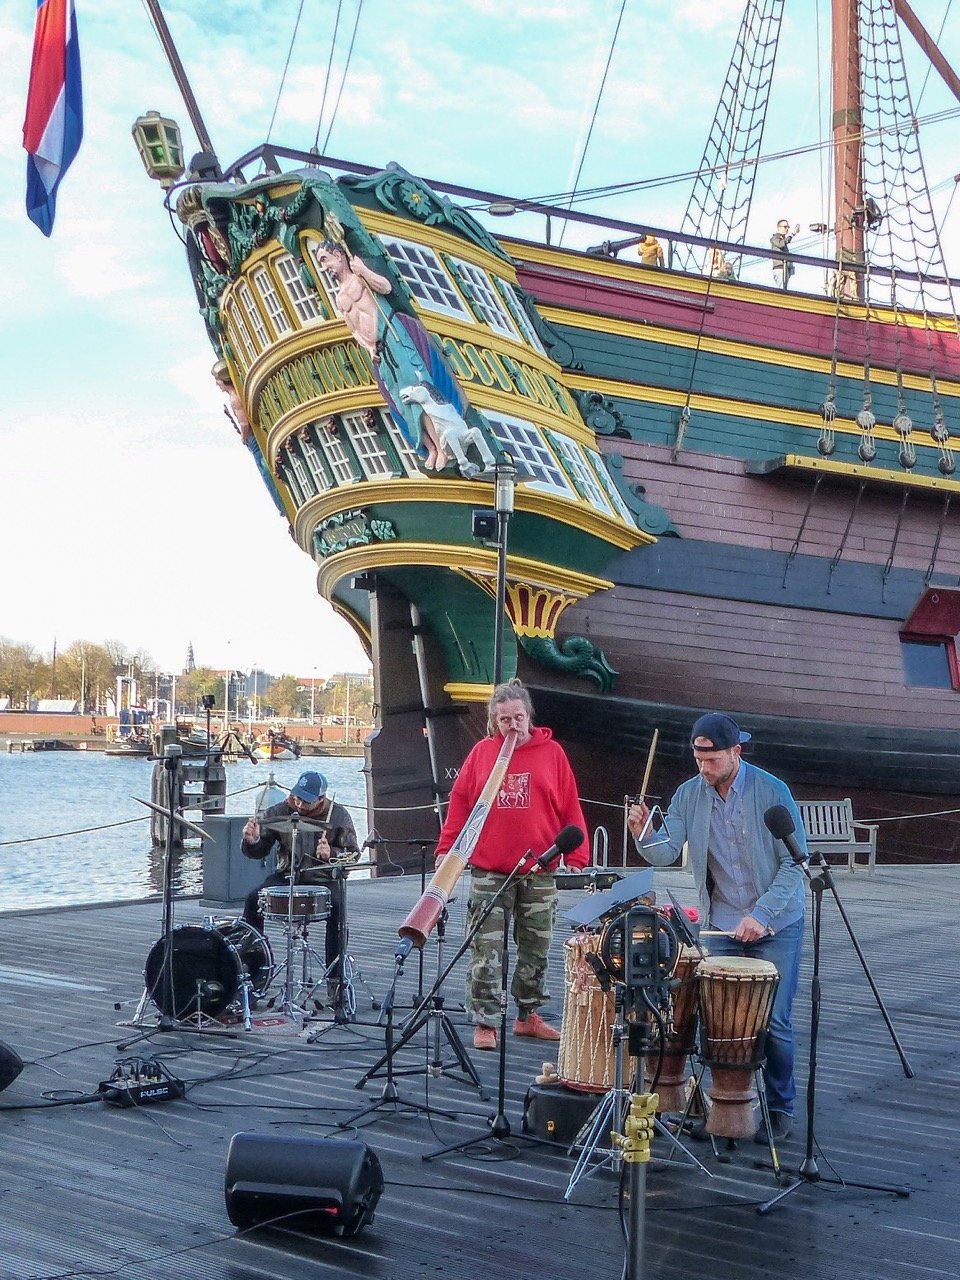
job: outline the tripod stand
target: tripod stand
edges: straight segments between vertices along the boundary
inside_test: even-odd
[[[485,1132],[438,1149],[421,1157],[425,1162],[455,1151],[464,1151],[476,1145],[488,1144],[491,1139],[504,1144],[508,1141],[541,1144],[541,1139],[529,1134],[519,1133],[513,1134],[505,1112],[506,1033],[508,998],[508,972],[509,968],[508,949],[510,916],[504,909],[501,970],[497,1113],[488,1119],[488,1127]],[[506,891],[517,879],[528,855],[524,854],[493,896],[484,906],[451,963],[438,980],[430,994],[434,994],[442,981],[470,946],[485,922]]]
[[[616,1145],[608,1149],[601,1148],[601,1141],[613,1131],[624,1127],[630,1108],[632,1094],[624,1085],[623,1043],[625,1038],[624,1008],[625,998],[625,986],[619,982],[615,984],[614,1008],[615,1018],[611,1031],[614,1060],[614,1082],[571,1145],[571,1153],[579,1145],[580,1150],[563,1197],[568,1200],[579,1182],[606,1167],[618,1173],[622,1163],[621,1151]],[[668,1161],[677,1150],[708,1177],[714,1176],[654,1113],[653,1123],[655,1130],[670,1141],[672,1148]],[[598,1151],[603,1151],[603,1159],[592,1165],[591,1161]]]
[[[196,977],[190,990],[190,973],[185,971],[182,982],[178,982],[174,962],[173,858],[175,843],[174,824],[204,839],[209,838],[207,832],[183,818],[176,808],[179,774],[183,749],[179,744],[168,744],[164,750],[163,766],[165,774],[167,807],[137,798],[137,802],[166,818],[161,899],[162,897],[161,956],[159,969],[153,980],[146,983],[133,1018],[133,1024],[142,1027],[147,1005],[152,1000],[159,1012],[158,1024],[118,1046],[121,1051],[157,1032],[176,1030],[230,1036],[234,1033],[221,1031],[210,1033],[207,1028],[211,1021],[204,1008],[204,1001],[218,997],[218,984]],[[250,1026],[249,1001],[250,977],[245,972],[241,987],[246,1028]],[[195,1018],[195,1024],[186,1020]]]
[[[390,1071],[392,1054],[404,1047],[425,1026],[432,1027],[433,1058],[427,1066],[393,1069],[393,1075],[429,1074],[435,1078],[445,1075],[476,1087],[482,1100],[489,1098],[459,1034],[444,1007],[444,998],[440,992],[446,973],[441,966],[448,914],[445,907],[437,921],[437,978],[432,989],[421,999],[418,1010],[406,1021],[401,1035],[393,1049],[388,1045],[385,1053],[357,1082],[355,1087],[359,1089],[377,1075],[385,1063]],[[441,1033],[447,1041],[463,1074],[458,1076],[442,1059]]]
[[[372,1009],[381,1008],[365,980],[358,964],[348,949],[348,936],[346,890],[346,879],[350,869],[350,863],[329,864],[328,870],[332,878],[331,891],[337,922],[336,956],[326,966],[318,982],[334,983],[336,988],[333,1004],[333,1021],[311,1032],[307,1038],[307,1043],[315,1043],[318,1038],[333,1027],[347,1027],[356,1021],[357,1007],[355,984],[362,985],[370,999]],[[353,864],[358,867],[373,865],[367,864]]]
[[[360,1119],[388,1107],[395,1113],[417,1114],[426,1113],[439,1114],[451,1119],[456,1119],[456,1113],[441,1111],[401,1097],[394,1081],[393,1059],[395,1050],[393,1042],[393,1015],[396,989],[401,976],[408,951],[400,945],[395,954],[395,969],[393,979],[380,1008],[386,1014],[385,1031],[385,1053],[379,1062],[386,1063],[387,1073],[380,1099],[361,1109],[337,1124],[339,1128],[349,1128]],[[369,1072],[355,1087],[361,1087],[373,1072]]]
[[[830,868],[821,853],[815,876],[804,859],[795,852],[791,826],[789,831],[775,833],[783,839],[795,860],[799,862],[810,885],[813,898],[813,970],[811,984],[811,1017],[808,1079],[806,1099],[806,1145],[804,1158],[799,1168],[797,1180],[756,1209],[759,1214],[766,1214],[799,1187],[809,1183],[825,1182],[840,1186],[880,1191],[905,1198],[910,1194],[906,1188],[823,1177],[820,1172],[814,1153],[815,1132],[817,1052],[821,1002],[820,966],[823,892],[827,889],[832,893],[843,922],[900,1059],[904,1075],[911,1079],[915,1074],[904,1052],[847,914],[837,892]]]

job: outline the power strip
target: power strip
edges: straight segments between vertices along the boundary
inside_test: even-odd
[[[174,1100],[185,1096],[185,1087],[183,1082],[170,1074],[163,1066],[154,1060],[128,1059],[120,1061],[109,1079],[99,1083],[99,1093],[102,1100],[109,1105],[126,1108]]]

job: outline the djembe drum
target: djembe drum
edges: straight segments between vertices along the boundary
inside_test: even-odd
[[[696,969],[702,1030],[702,1052],[705,1063],[710,1066],[712,1081],[709,1093],[712,1103],[706,1125],[707,1132],[715,1136],[738,1139],[752,1137],[757,1126],[752,1115],[757,1097],[753,1075],[763,1060],[765,1040],[779,978],[776,967],[771,962],[740,956],[718,956],[704,959]]]
[[[560,1080],[571,1088],[603,1093],[615,1086],[615,1062],[612,1029],[616,1015],[614,992],[602,989],[595,972],[586,957],[599,951],[600,934],[579,932],[564,941],[564,970],[565,984],[557,1072]]]
[[[698,996],[697,969],[703,959],[699,949],[682,945],[673,979],[678,983],[673,992],[672,1022],[665,1041],[661,1063],[659,1046],[660,1036],[655,1024],[650,1025],[655,1045],[645,1053],[647,1080],[652,1081],[660,1062],[660,1074],[656,1084],[660,1113],[684,1111],[687,1101],[686,1083],[689,1075],[688,1068],[689,1055],[695,1050],[698,1015]]]

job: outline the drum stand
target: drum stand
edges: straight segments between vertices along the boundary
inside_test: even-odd
[[[290,813],[291,833],[291,851],[286,928],[286,956],[281,968],[284,974],[284,983],[281,994],[279,1011],[302,1024],[306,1012],[295,1003],[292,992],[293,974],[293,958],[295,935],[298,931],[294,917],[294,893],[300,852],[299,843],[300,833],[299,828],[300,814],[295,810]],[[304,942],[301,991],[305,985],[309,960],[313,950]]]
[[[618,1147],[604,1147],[600,1144],[615,1130],[622,1130],[629,1112],[632,1098],[631,1090],[624,1088],[623,1056],[622,1047],[625,1036],[623,1016],[625,989],[621,982],[615,985],[615,1020],[611,1028],[614,1059],[614,1087],[608,1091],[569,1148],[570,1155],[579,1146],[580,1150],[564,1194],[567,1201],[580,1181],[606,1167],[618,1174],[624,1160]],[[654,1117],[655,1130],[670,1141],[672,1148],[665,1160],[670,1161],[675,1151],[680,1151],[688,1160],[709,1177],[713,1176],[710,1172],[659,1118]],[[598,1163],[590,1163],[599,1150],[603,1157]]]
[[[313,979],[314,963],[323,971],[325,961],[309,943],[308,921],[294,921],[289,913],[284,926],[287,937],[286,958],[272,976],[274,980],[284,973],[284,983],[278,1010],[298,1021],[302,1021],[309,1015],[304,1002],[313,999],[313,994],[323,979]],[[300,951],[300,977],[295,991],[291,994],[293,969],[295,968],[293,957],[296,951]]]
[[[337,957],[326,966],[318,983],[334,981],[338,986],[333,1006],[334,1022],[317,1028],[307,1037],[307,1043],[313,1043],[332,1026],[343,1026],[356,1021],[357,1006],[355,984],[359,983],[367,993],[373,1009],[381,1008],[365,980],[358,964],[348,949],[346,890],[347,867],[342,865],[329,867],[332,877],[332,893],[336,901],[338,922]]]
[[[426,1066],[393,1069],[393,1075],[430,1074],[434,1079],[444,1075],[477,1088],[480,1099],[486,1101],[489,1097],[460,1036],[444,1007],[444,998],[439,992],[445,975],[442,962],[448,912],[444,908],[436,925],[437,949],[437,979],[429,993],[420,1000],[419,1008],[403,1025],[402,1034],[394,1047],[387,1046],[386,1052],[356,1083],[355,1088],[362,1088],[371,1079],[377,1076],[384,1065],[391,1071],[390,1057],[404,1046],[425,1026],[432,1027],[432,1036],[427,1036],[433,1047],[433,1059]],[[455,1065],[443,1063],[441,1034],[446,1038],[463,1076],[450,1069]]]
[[[830,890],[899,1057],[905,1078],[913,1078],[915,1073],[904,1052],[849,919],[837,892],[830,868],[820,853],[815,876],[806,861],[798,861],[809,883],[813,897],[813,970],[811,984],[811,1018],[806,1113],[807,1122],[805,1155],[797,1174],[798,1179],[757,1209],[758,1214],[766,1214],[800,1186],[824,1182],[837,1186],[873,1190],[907,1198],[910,1192],[904,1187],[859,1182],[846,1178],[828,1178],[821,1175],[815,1156],[816,1070],[821,998],[820,970],[822,903],[824,889]]]

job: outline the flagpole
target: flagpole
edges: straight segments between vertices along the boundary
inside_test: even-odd
[[[152,20],[176,81],[201,148],[215,157],[216,154],[182,63],[161,9],[157,0],[145,0],[145,5]]]

